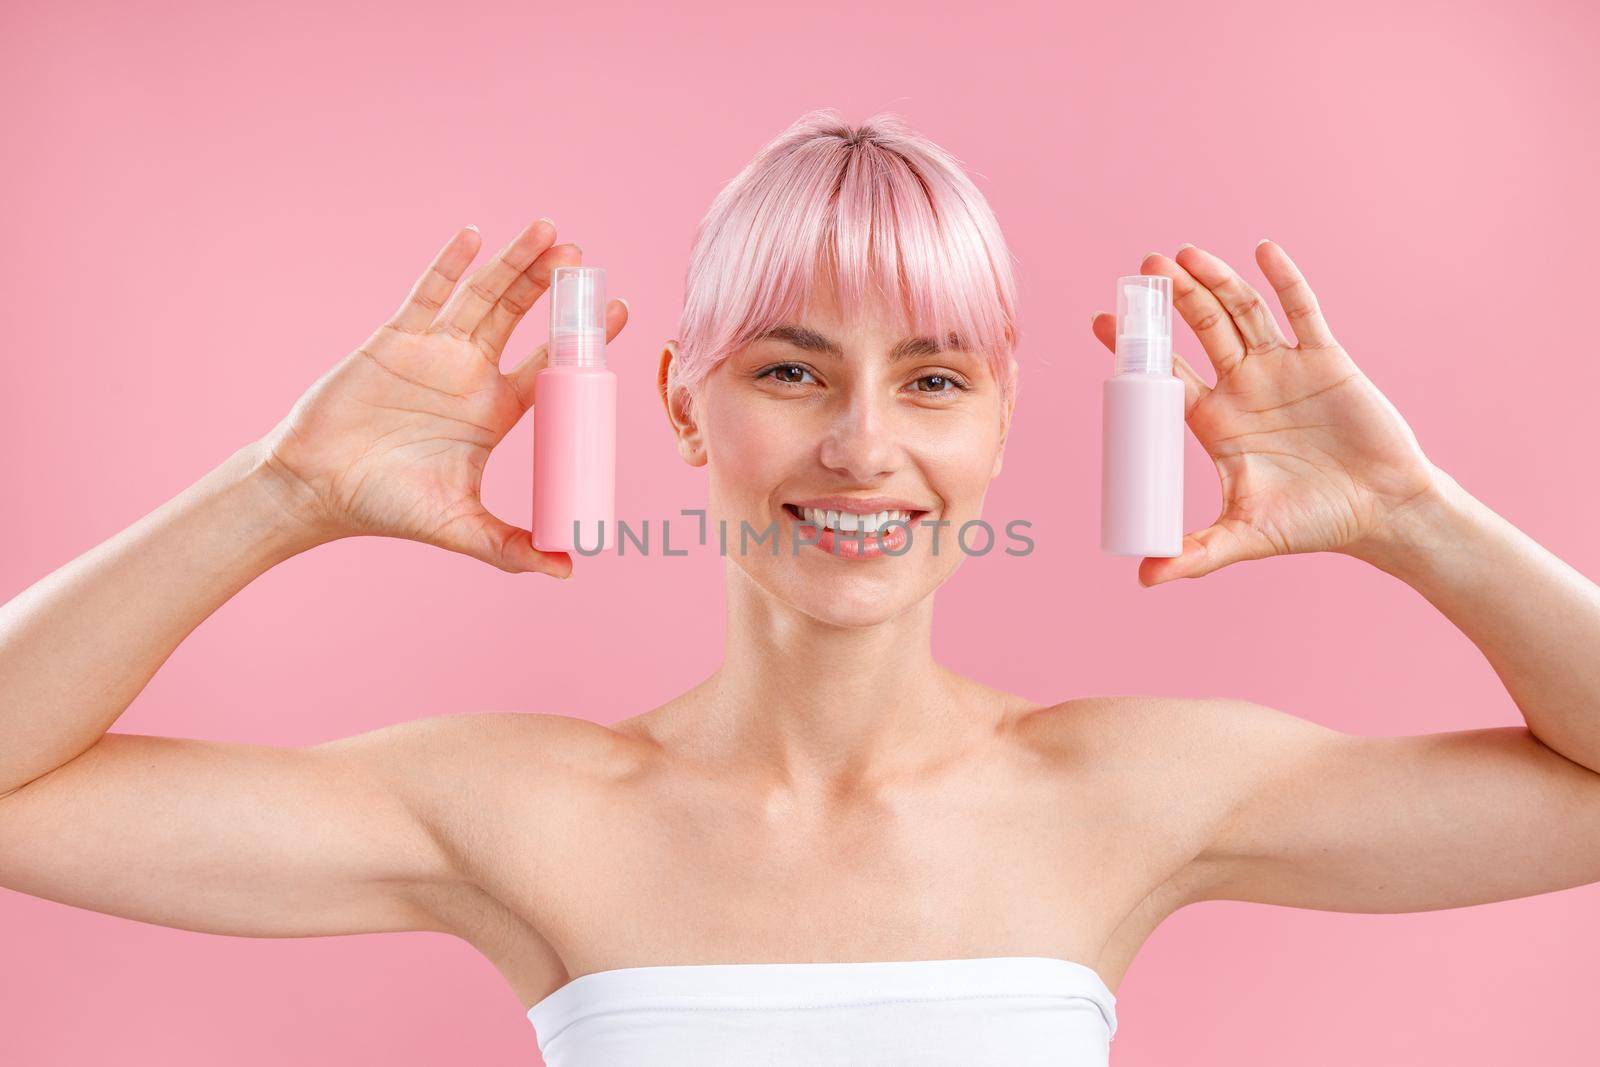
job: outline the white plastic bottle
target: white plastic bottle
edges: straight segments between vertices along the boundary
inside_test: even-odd
[[[1103,384],[1101,546],[1105,553],[1129,556],[1175,557],[1181,554],[1183,530],[1184,385],[1172,372],[1171,280],[1164,276],[1136,275],[1117,279],[1115,374]]]

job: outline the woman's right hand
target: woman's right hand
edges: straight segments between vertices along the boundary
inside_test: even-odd
[[[556,245],[554,223],[542,218],[527,227],[492,260],[456,286],[482,244],[476,228],[463,228],[443,247],[394,316],[312,386],[260,444],[262,467],[280,484],[296,518],[328,540],[359,534],[385,535],[421,541],[478,558],[509,572],[538,571],[565,578],[573,564],[567,553],[535,550],[529,532],[489,514],[480,500],[482,474],[490,454],[533,403],[534,377],[546,364],[544,345],[505,375],[498,369],[502,351],[515,326],[548,288],[554,267],[580,264],[582,251],[574,244]],[[607,306],[607,340],[615,337],[627,320],[627,305],[614,299]]]

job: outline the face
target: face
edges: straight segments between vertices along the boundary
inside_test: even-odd
[[[709,465],[709,537],[717,538],[719,521],[727,530],[727,556],[764,590],[819,620],[850,626],[871,625],[897,615],[930,595],[962,562],[956,531],[979,516],[988,484],[999,473],[1009,412],[987,358],[907,333],[883,303],[846,320],[828,292],[792,322],[725,358],[696,389],[685,411],[663,391],[686,460]],[[906,521],[875,532],[871,530],[892,517]],[[983,545],[981,531],[973,530],[967,543]],[[751,529],[741,550],[741,522]],[[663,353],[663,380],[673,347]]]

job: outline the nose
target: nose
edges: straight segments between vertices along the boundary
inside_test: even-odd
[[[871,395],[872,390],[857,387],[833,413],[822,438],[819,457],[824,465],[856,482],[873,482],[894,471],[900,446],[895,436],[892,417],[884,402]]]

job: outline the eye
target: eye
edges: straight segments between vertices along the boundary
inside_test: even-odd
[[[932,387],[917,389],[922,392],[933,395],[946,394],[967,390],[969,386],[955,375],[939,373],[924,376],[916,380],[917,385],[924,383],[933,383]]]
[[[782,385],[797,387],[808,383],[803,380],[798,379],[792,375],[811,375],[809,369],[800,364],[794,363],[780,363],[761,370],[755,375],[759,379],[768,377]]]

